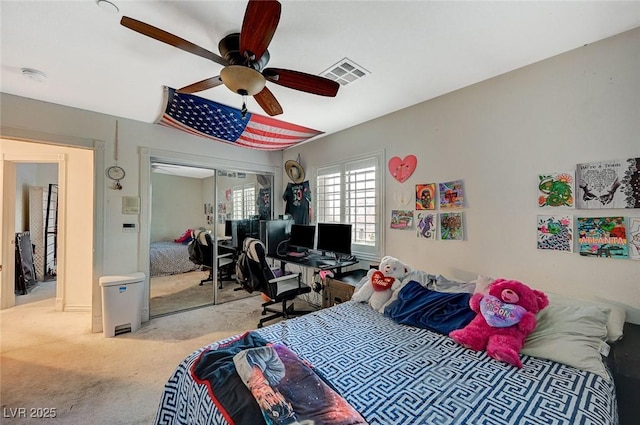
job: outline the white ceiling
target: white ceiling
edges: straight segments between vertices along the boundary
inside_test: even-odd
[[[321,1],[283,0],[279,26],[269,47],[271,58],[268,66],[318,74],[345,57],[369,71],[370,75],[340,89],[336,98],[320,97],[267,83],[285,111],[278,119],[332,133],[613,35],[640,26],[640,1],[548,1],[544,2],[500,1]],[[247,1],[135,1],[113,0],[119,8],[119,13],[110,13],[97,6],[94,0],[60,1],[1,1],[1,92],[147,122],[154,122],[162,108],[162,85],[178,88],[219,74],[220,65],[131,31],[118,23],[123,15],[146,22],[217,53],[217,42],[228,33],[239,32]],[[198,93],[205,98],[240,108],[242,98],[222,86]],[[37,83],[22,76],[20,68],[35,68],[47,74],[46,82]],[[248,103],[249,111],[263,114],[258,105],[251,98]]]

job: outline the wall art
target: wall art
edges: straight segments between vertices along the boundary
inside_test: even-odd
[[[577,220],[577,227],[579,250],[579,254],[583,256],[601,257],[608,258],[628,258],[628,251],[626,235],[626,230],[624,217],[579,217]]]
[[[561,215],[557,216],[545,215],[538,215],[537,220],[537,249],[554,250],[568,252],[573,252],[573,217],[570,215]]]
[[[538,203],[539,207],[555,207],[574,208],[575,205],[574,200],[575,187],[574,183],[575,181],[573,172],[563,172],[559,173],[552,173],[539,175],[538,184]]]
[[[577,165],[576,176],[577,193],[576,200],[576,207],[582,209],[623,208],[640,208],[640,158],[628,158],[630,159],[604,161],[580,164]]]
[[[629,220],[629,258],[636,260],[640,260],[640,217],[630,217]]]
[[[388,163],[388,167],[391,174],[396,180],[402,183],[408,179],[412,175],[416,168],[417,164],[417,157],[413,155],[409,155],[402,159],[396,156],[391,158]]]
[[[437,213],[418,213],[417,218],[417,234],[418,238],[428,239],[433,240],[437,240]]]
[[[452,182],[439,183],[439,200],[441,209],[456,209],[464,207],[463,184],[463,180],[450,181]]]
[[[416,201],[415,199],[416,210],[435,210],[436,187],[435,183],[430,183],[428,184],[417,184],[416,187]]]
[[[453,212],[449,213],[442,213],[439,215],[440,223],[440,238],[443,240],[463,240],[464,236],[463,221],[462,212]]]
[[[391,210],[391,229],[396,229],[409,230],[413,228],[413,210]]]

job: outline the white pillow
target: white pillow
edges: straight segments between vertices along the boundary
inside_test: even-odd
[[[483,275],[478,275],[477,279],[471,282],[475,283],[475,286],[474,293],[488,294],[489,287],[490,285],[494,280],[493,278]]]
[[[592,306],[599,308],[604,311],[608,311],[608,317],[606,325],[607,331],[606,342],[614,342],[619,340],[623,335],[623,329],[626,317],[626,313],[625,309],[618,305],[601,301],[582,299],[559,294],[546,292],[550,302],[550,305],[565,306],[573,306],[577,305]]]
[[[529,334],[521,351],[522,354],[551,360],[583,370],[595,373],[609,381],[611,377],[603,364],[601,350],[605,352],[608,347],[605,342],[607,335],[606,323],[609,315],[609,311],[593,305],[563,305],[551,304],[537,314],[537,324],[535,330]]]

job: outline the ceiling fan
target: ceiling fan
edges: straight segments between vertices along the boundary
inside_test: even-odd
[[[210,60],[223,66],[219,75],[189,85],[176,90],[180,93],[194,93],[215,87],[223,84],[232,91],[243,96],[252,96],[264,111],[271,116],[279,115],[284,111],[273,94],[266,86],[267,81],[293,89],[322,96],[335,97],[339,87],[339,83],[326,78],[297,71],[277,68],[265,68],[271,57],[267,49],[272,39],[280,19],[281,5],[277,0],[249,0],[245,13],[240,33],[233,33],[226,36],[219,42],[218,48],[221,55],[216,54],[177,36],[158,28],[132,18],[123,16],[120,23],[126,27],[149,37]],[[246,113],[246,104],[243,100],[242,114]]]

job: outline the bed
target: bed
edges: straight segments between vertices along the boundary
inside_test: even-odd
[[[184,359],[166,383],[155,419],[155,424],[241,424],[249,421],[237,421],[215,388],[201,374],[201,370],[222,371],[202,363],[208,355],[228,347],[249,336],[256,336],[276,345],[283,344],[306,363],[370,424],[589,424],[608,425],[619,423],[614,383],[606,363],[598,352],[577,353],[569,346],[557,346],[561,354],[580,361],[588,359],[583,369],[545,358],[522,354],[523,369],[518,369],[490,358],[483,352],[472,351],[457,344],[445,334],[422,328],[400,324],[363,303],[348,302],[285,321],[202,347]],[[598,347],[610,337],[619,338],[611,330],[613,316],[610,307],[586,305],[554,297],[548,317],[540,316],[536,335],[527,344],[534,353],[550,342],[573,343],[572,338],[583,330],[567,329],[568,322],[557,324],[563,313],[598,316],[585,327],[590,335],[579,335],[581,348],[593,339]],[[252,393],[245,388],[245,398],[251,399]],[[267,423],[258,419],[250,423]]]
[[[195,264],[189,259],[188,246],[182,243],[178,243],[171,241],[157,241],[150,244],[150,277],[157,277],[178,274],[198,270],[199,266]]]

